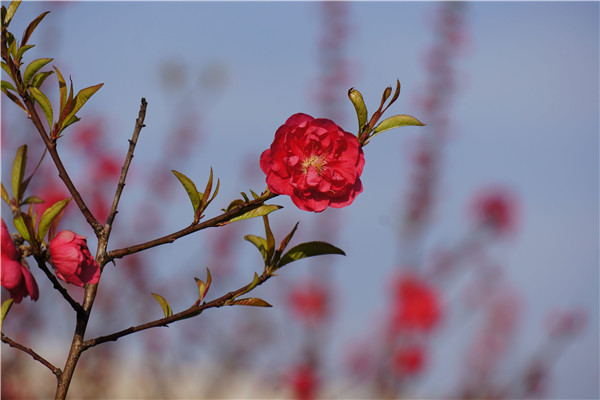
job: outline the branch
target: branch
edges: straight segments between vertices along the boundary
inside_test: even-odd
[[[137,118],[132,138],[129,142],[129,148],[123,165],[121,170],[121,174],[119,180],[116,191],[111,208],[105,227],[105,234],[108,236],[110,232],[111,226],[117,213],[117,207],[123,190],[125,185],[125,180],[130,166],[137,141],[142,128],[145,127],[144,122],[146,111],[147,103],[145,98],[142,98],[138,118]]]
[[[233,209],[201,223],[191,225],[181,230],[154,240],[120,249],[114,250],[107,253],[103,261],[107,262],[157,246],[173,242],[179,238],[200,230],[228,223],[228,221],[247,212],[259,207],[266,201],[277,196],[277,194],[270,193],[266,196],[262,197],[241,204]]]
[[[1,341],[8,344],[9,346],[23,351],[31,356],[34,360],[38,361],[45,366],[51,370],[54,375],[60,378],[62,371],[51,363],[42,357],[33,350],[22,345],[14,341],[8,337],[3,333],[1,333]]]
[[[207,303],[206,302],[200,305],[196,305],[176,314],[149,322],[141,325],[135,326],[107,335],[88,340],[82,343],[81,350],[82,352],[90,348],[109,341],[116,341],[120,338],[127,335],[154,327],[165,326],[173,322],[193,317],[198,315],[208,308],[219,308],[228,305],[228,301],[232,300],[246,293],[265,282],[272,277],[277,275],[270,274],[265,271],[259,276],[257,284],[250,283],[237,290],[228,293],[218,298]]]
[[[48,278],[52,283],[54,288],[61,293],[61,294],[76,312],[78,316],[83,314],[84,310],[81,304],[80,304],[71,297],[68,292],[59,282],[55,275],[51,273],[46,264],[43,258],[39,256],[34,256],[39,268],[45,273]]]

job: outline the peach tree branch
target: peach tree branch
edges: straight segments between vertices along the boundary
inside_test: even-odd
[[[54,375],[58,378],[60,378],[62,371],[47,360],[41,356],[32,349],[22,345],[19,343],[11,339],[3,333],[1,333],[1,341],[7,344],[11,347],[15,348],[24,352],[28,354],[35,360],[39,362],[51,370]]]

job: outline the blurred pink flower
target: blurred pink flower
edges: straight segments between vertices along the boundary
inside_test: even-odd
[[[500,234],[510,232],[515,227],[517,216],[517,204],[513,194],[507,189],[500,187],[495,187],[482,190],[475,196],[472,206],[472,212],[477,223],[487,226],[495,232]]]
[[[392,367],[395,373],[402,376],[409,375],[414,375],[422,371],[425,364],[425,349],[419,346],[401,346],[395,353],[392,360],[393,364]]]
[[[329,315],[329,297],[326,289],[323,284],[315,281],[309,281],[297,284],[293,287],[289,295],[290,304],[293,312],[297,318],[310,325],[318,325]]]
[[[56,270],[56,274],[58,278],[66,282],[82,287],[87,283],[94,284],[98,282],[100,275],[100,269],[98,264],[91,255],[86,242],[86,238],[69,231],[62,231],[50,242],[49,247],[51,260]]]
[[[316,392],[319,384],[318,377],[313,367],[309,365],[298,365],[292,372],[290,378],[290,382],[295,398],[299,400],[308,400],[315,399]]]
[[[27,267],[21,262],[21,258],[18,250],[13,242],[7,227],[3,219],[1,221],[1,247],[0,274],[1,286],[6,288],[16,303],[19,303],[25,297],[30,296],[32,300],[36,301],[39,296],[39,292],[37,284],[33,276]]]
[[[393,312],[393,326],[396,331],[411,330],[415,330],[427,332],[432,330],[440,320],[441,316],[441,308],[438,296],[434,289],[423,280],[414,275],[408,274],[403,274],[398,280],[395,285],[395,300]]]

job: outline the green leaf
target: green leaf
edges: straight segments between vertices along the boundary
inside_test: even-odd
[[[212,189],[213,177],[213,171],[211,166],[209,179],[205,188],[205,190],[203,194],[202,195],[202,200],[204,200],[204,205],[206,208],[206,202],[210,195]]]
[[[247,306],[266,307],[272,307],[272,305],[265,301],[261,299],[257,298],[246,298],[242,299],[237,299],[230,302],[229,305],[240,305]]]
[[[67,101],[67,90],[66,83],[63,76],[55,65],[54,68],[57,74],[58,84],[59,82],[60,102],[60,115],[62,118],[63,114],[64,108]],[[62,120],[57,121],[62,124]],[[64,115],[65,117],[68,113]]]
[[[153,293],[152,292],[152,296],[157,300],[161,307],[164,313],[165,317],[168,317],[172,315],[172,310],[170,306],[166,300],[161,296],[157,294]]]
[[[278,268],[279,268],[289,263],[308,257],[331,254],[345,255],[345,252],[329,243],[317,241],[313,241],[300,244],[292,248],[283,256],[281,258],[278,264]]]
[[[17,61],[20,61],[24,53],[28,50],[36,46],[34,45],[22,45],[17,52]]]
[[[70,120],[65,122],[62,126],[62,129],[60,130],[64,130],[65,129],[72,124],[77,122],[81,120],[81,119],[74,115],[73,115]]]
[[[48,99],[38,88],[34,87],[29,87],[29,91],[35,100],[40,104],[41,108],[47,119],[48,123],[49,129],[52,129],[53,123],[53,113],[50,101]]]
[[[0,326],[1,327],[6,316],[12,306],[14,299],[10,298],[3,302],[1,307]]]
[[[221,209],[226,212],[231,210],[238,206],[242,205],[245,203],[244,200],[240,199],[236,199],[231,202],[226,209]]]
[[[21,0],[16,0],[18,1],[12,1],[9,6],[6,12],[6,14],[4,18],[4,26],[8,26],[14,15],[21,2]]]
[[[24,214],[20,214],[19,216],[13,219],[13,223],[15,227],[19,233],[27,242],[31,243],[31,237],[29,233],[30,229],[28,228],[24,218]]]
[[[260,252],[266,265],[270,262],[269,261],[267,254],[267,240],[261,237],[249,234],[249,235],[244,236],[244,239],[248,241],[256,246]]]
[[[275,205],[262,205],[257,208],[247,212],[241,215],[231,219],[229,222],[232,222],[252,218],[268,215],[270,213],[279,209],[283,208],[283,206]]]
[[[11,92],[9,92],[6,88],[2,87],[2,92],[11,100],[17,105],[29,116],[29,113],[26,108],[17,96]]]
[[[44,201],[38,197],[33,195],[32,196],[28,196],[25,200],[23,200],[21,204],[34,204],[32,203],[39,204],[44,203]]]
[[[373,135],[368,138],[370,139],[378,134],[388,130],[400,127],[407,126],[424,126],[424,124],[417,119],[409,115],[395,115],[384,120],[375,127],[373,131]]]
[[[26,68],[23,77],[23,81],[26,86],[28,85],[33,77],[40,69],[53,60],[52,58],[43,58],[32,61]]]
[[[273,260],[273,256],[275,252],[275,239],[269,224],[268,216],[264,215],[266,216],[263,216],[263,221],[265,230],[267,247],[266,246],[267,252],[267,259],[269,260],[269,264]]]
[[[43,83],[47,77],[51,75],[54,71],[45,71],[37,74],[33,77],[31,82],[31,86],[38,88],[40,88]]]
[[[199,297],[196,303],[196,304],[200,304],[207,294],[209,289],[211,285],[212,280],[210,271],[207,267],[207,280],[205,284],[202,280],[198,278],[194,278],[198,286],[199,293]]]
[[[66,117],[60,130],[66,128],[65,123],[69,121],[81,108],[89,99],[89,98],[104,85],[101,83],[96,85],[88,87],[83,89],[78,92],[74,99],[74,103],[73,108],[70,112]]]
[[[367,122],[368,114],[367,109],[362,96],[358,90],[351,88],[348,92],[348,96],[354,106],[357,115],[358,123],[358,131],[360,135],[360,133]]]
[[[46,11],[34,19],[28,26],[24,32],[21,42],[22,46],[26,44],[37,26],[42,20],[50,11]]]
[[[1,185],[1,196],[2,200],[4,200],[6,204],[10,206],[10,198],[6,189],[3,184],[0,183]]]
[[[13,194],[18,204],[21,198],[20,191],[25,172],[27,160],[27,145],[23,145],[18,148],[13,164],[12,175],[12,184]]]
[[[199,209],[201,202],[200,195],[193,181],[185,175],[175,170],[171,170],[174,175],[176,176],[183,186],[187,193],[193,206],[194,213]]]
[[[11,77],[12,79],[12,74],[8,65],[3,61],[2,60],[1,65],[2,69],[7,73],[7,75]]]
[[[260,278],[259,276],[255,271],[254,275],[253,280],[250,285],[246,291],[246,293],[252,290],[260,283]]]
[[[67,198],[59,201],[55,203],[51,206],[46,209],[43,214],[40,221],[38,229],[38,237],[40,241],[43,241],[46,234],[49,228],[62,211],[67,205],[70,202],[71,198]]]
[[[17,91],[11,83],[7,81],[2,80],[1,83],[1,88],[4,89],[13,90],[11,91],[17,92]]]

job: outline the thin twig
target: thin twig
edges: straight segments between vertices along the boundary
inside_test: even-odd
[[[227,223],[230,220],[245,213],[261,206],[264,202],[277,196],[277,194],[269,193],[268,195],[239,205],[233,209],[217,216],[213,218],[197,224],[193,224],[181,230],[162,237],[147,242],[108,252],[104,260],[107,262],[157,246],[173,242],[177,239],[197,231]]]
[[[144,122],[147,105],[146,99],[142,97],[139,113],[131,140],[129,140],[129,148],[123,165],[121,170],[121,174],[119,180],[116,191],[111,208],[105,227],[105,234],[108,235],[115,217],[117,213],[117,209],[120,198],[125,185],[125,182],[129,167],[131,163],[138,138],[143,127],[145,127]]]
[[[83,307],[69,295],[68,291],[59,283],[55,275],[51,273],[46,264],[44,260],[41,256],[34,256],[39,268],[45,273],[48,278],[52,283],[54,288],[60,293],[76,312],[78,316],[84,313]]]
[[[1,333],[1,341],[8,344],[11,347],[21,350],[26,353],[30,355],[34,360],[38,361],[45,366],[51,370],[53,374],[59,378],[62,373],[62,371],[44,358],[38,354],[33,350],[18,343],[8,337],[3,333]]]
[[[115,341],[122,337],[144,330],[155,327],[164,326],[177,321],[193,317],[198,315],[208,308],[219,308],[228,305],[228,301],[236,298],[248,292],[254,283],[250,283],[237,290],[228,293],[212,301],[193,306],[181,312],[143,324],[135,326],[107,335],[87,340],[82,343],[82,352],[90,348],[109,341]],[[270,274],[265,271],[258,279],[256,286],[260,285],[265,282],[274,275]]]

